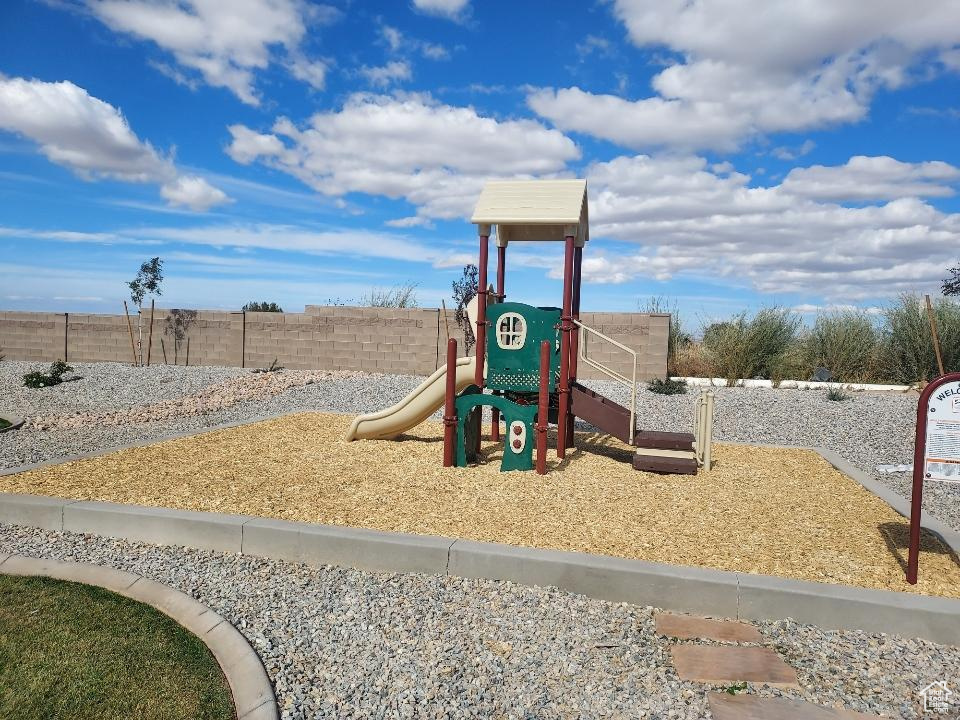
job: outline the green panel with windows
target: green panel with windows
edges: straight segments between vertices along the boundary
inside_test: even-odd
[[[561,310],[557,308],[539,308],[521,303],[504,302],[488,306],[487,314],[489,323],[487,342],[487,387],[494,390],[518,392],[539,392],[540,343],[545,339],[551,343],[550,366],[550,391],[555,392],[559,372],[560,356],[560,333],[559,329]]]

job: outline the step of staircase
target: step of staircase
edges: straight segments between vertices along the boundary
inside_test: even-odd
[[[687,474],[696,475],[698,468],[698,463],[694,452],[685,450],[666,450],[646,448],[639,448],[635,451],[632,461],[633,469],[649,472],[671,474]]]
[[[673,450],[694,451],[694,437],[693,433],[677,432],[645,431],[638,430],[634,439],[634,445],[639,448],[645,448],[665,450]]]

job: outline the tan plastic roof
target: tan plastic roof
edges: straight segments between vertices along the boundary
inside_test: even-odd
[[[490,181],[485,184],[470,222],[480,225],[496,225],[498,240],[505,242],[509,240],[562,240],[570,225],[576,227],[575,234],[580,244],[588,239],[587,216],[587,192],[586,180],[544,180]]]

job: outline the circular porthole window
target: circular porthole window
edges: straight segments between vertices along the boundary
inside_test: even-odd
[[[521,349],[524,345],[527,331],[525,318],[517,312],[507,312],[500,316],[497,325],[496,338],[498,346],[502,349],[511,350]]]

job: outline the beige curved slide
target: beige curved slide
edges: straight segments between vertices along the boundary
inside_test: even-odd
[[[353,421],[345,436],[345,440],[370,439],[390,439],[419,424],[444,405],[446,386],[446,365],[443,365],[413,391],[395,405],[377,412],[358,416]],[[456,392],[460,392],[473,382],[475,377],[476,357],[458,358],[456,369]]]

